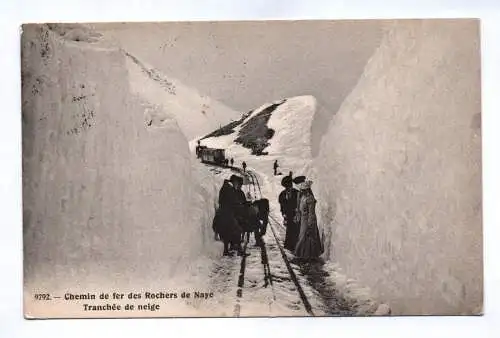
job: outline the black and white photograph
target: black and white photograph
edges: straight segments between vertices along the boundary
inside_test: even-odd
[[[433,315],[483,315],[483,258],[481,128],[481,63],[480,20],[460,19],[204,21],[77,23],[25,23],[21,30],[23,261],[24,317],[29,318],[232,317],[327,317]]]

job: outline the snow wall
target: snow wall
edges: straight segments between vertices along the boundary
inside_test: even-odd
[[[313,187],[318,196],[320,222],[325,228],[325,240],[329,248],[326,256],[339,263],[348,276],[356,278],[361,285],[369,286],[374,295],[390,304],[393,314],[441,314],[477,313],[482,311],[482,252],[480,118],[480,50],[478,22],[448,21],[405,21],[390,25],[380,46],[368,63],[358,83],[333,118],[328,131],[323,138],[318,156],[310,174],[316,182]]]
[[[152,286],[154,281],[165,287],[175,288],[174,281],[163,283],[174,275],[180,282],[182,274],[189,275],[190,264],[213,249],[211,224],[216,192],[207,171],[199,167],[190,155],[187,140],[172,117],[161,109],[130,93],[125,55],[117,49],[111,49],[99,44],[99,37],[79,28],[62,32],[58,26],[28,25],[23,27],[22,52],[23,105],[22,109],[23,143],[24,276],[26,286],[34,285],[37,289],[56,290],[80,288],[89,292],[95,285],[100,291],[107,287]]]

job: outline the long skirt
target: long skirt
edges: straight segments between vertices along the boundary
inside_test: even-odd
[[[308,224],[306,227],[304,223],[300,230],[299,238],[295,248],[295,256],[302,259],[315,259],[319,257],[324,251],[319,232],[317,225]]]
[[[299,234],[299,227],[297,223],[293,221],[292,217],[288,219],[292,219],[291,221],[285,221],[286,233],[284,245],[285,249],[287,249],[291,251],[294,251],[298,240]]]

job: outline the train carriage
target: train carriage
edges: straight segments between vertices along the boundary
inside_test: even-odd
[[[201,159],[202,163],[210,163],[220,165],[224,165],[226,160],[225,155],[225,150],[223,149],[216,149],[204,147],[202,147],[201,149],[200,147],[198,154]]]

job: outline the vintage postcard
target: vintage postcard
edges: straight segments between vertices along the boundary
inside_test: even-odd
[[[148,23],[24,24],[21,35],[24,286],[24,316],[28,318],[359,316],[388,315],[480,315],[483,310],[481,135],[480,21],[475,19],[181,22]]]

